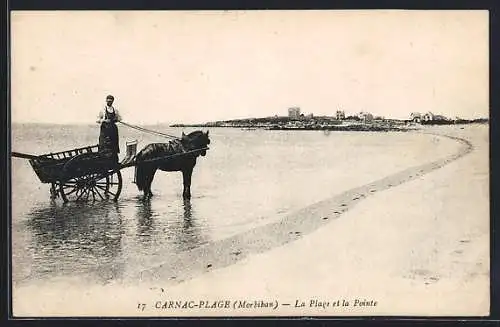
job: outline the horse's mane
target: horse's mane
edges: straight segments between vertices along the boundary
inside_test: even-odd
[[[184,134],[182,138],[170,140],[166,143],[152,143],[148,145],[137,154],[136,159],[138,161],[159,156],[164,156],[170,154],[175,154],[185,152],[192,150],[188,145],[193,141],[206,134],[199,130],[192,132],[188,134]]]

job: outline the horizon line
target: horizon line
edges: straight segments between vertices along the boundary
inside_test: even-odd
[[[154,125],[165,125],[163,124],[173,125],[184,124],[182,125],[204,124],[216,122],[234,121],[241,120],[252,119],[273,118],[277,115],[272,115],[272,116],[237,118],[224,119],[212,120],[208,120],[204,122],[183,122],[179,121],[175,122],[169,121],[171,122],[165,121],[151,122],[139,124],[143,126]],[[89,121],[90,122],[56,122],[34,121],[10,121],[11,125],[17,124],[18,125],[22,124],[55,125],[78,125],[82,126],[89,125],[98,125],[97,123]],[[457,117],[464,120],[486,119],[490,119],[489,115],[478,117]],[[389,120],[399,120],[404,121],[409,119],[406,118],[402,118],[384,117],[384,119]],[[335,118],[335,116],[325,115],[313,115],[313,117],[331,117]],[[276,116],[282,118],[292,118],[287,115],[278,115]]]

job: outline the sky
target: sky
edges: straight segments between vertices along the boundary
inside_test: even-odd
[[[299,106],[304,114],[334,115],[337,110],[343,110],[349,115],[364,111],[389,118],[408,118],[411,112],[431,112],[451,117],[472,118],[487,117],[489,113],[488,11],[381,11],[360,11],[135,11],[49,11],[11,12],[11,122],[66,123],[94,123],[105,102],[106,94],[115,95],[115,105],[126,122],[134,124],[175,123],[194,123],[229,119],[286,115],[288,107]]]

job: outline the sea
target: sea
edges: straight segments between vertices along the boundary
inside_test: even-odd
[[[152,187],[154,197],[145,202],[133,181],[134,167],[123,169],[123,188],[118,200],[64,204],[60,198],[50,199],[50,184],[41,184],[27,160],[16,158],[11,159],[11,219],[12,281],[14,285],[49,285],[56,280],[63,278],[78,283],[134,283],[136,276],[132,273],[169,260],[181,253],[280,219],[295,211],[355,187],[361,186],[402,170],[444,157],[456,151],[460,145],[449,139],[417,132],[344,132],[244,130],[236,128],[209,128],[210,148],[205,157],[199,157],[193,175],[191,190],[192,198],[186,202],[182,197],[182,173],[157,172]],[[99,125],[70,125],[12,124],[11,150],[38,155],[98,144]],[[137,131],[120,125],[121,157],[125,156],[126,141],[138,140],[138,150],[150,143],[169,141],[165,138]],[[158,125],[147,127],[161,132],[179,136],[200,128],[174,128]]]

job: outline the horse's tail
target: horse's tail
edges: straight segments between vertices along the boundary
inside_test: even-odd
[[[143,191],[145,189],[147,177],[147,173],[148,169],[146,168],[144,164],[137,164],[135,168],[135,183],[137,186],[139,191]]]
[[[148,170],[149,172],[148,165],[145,163],[140,164],[142,163],[140,162],[146,159],[149,149],[145,149],[141,151],[136,155],[136,163],[134,175],[135,184],[136,184],[139,190],[139,191],[143,191],[145,189],[147,178],[148,180]]]

